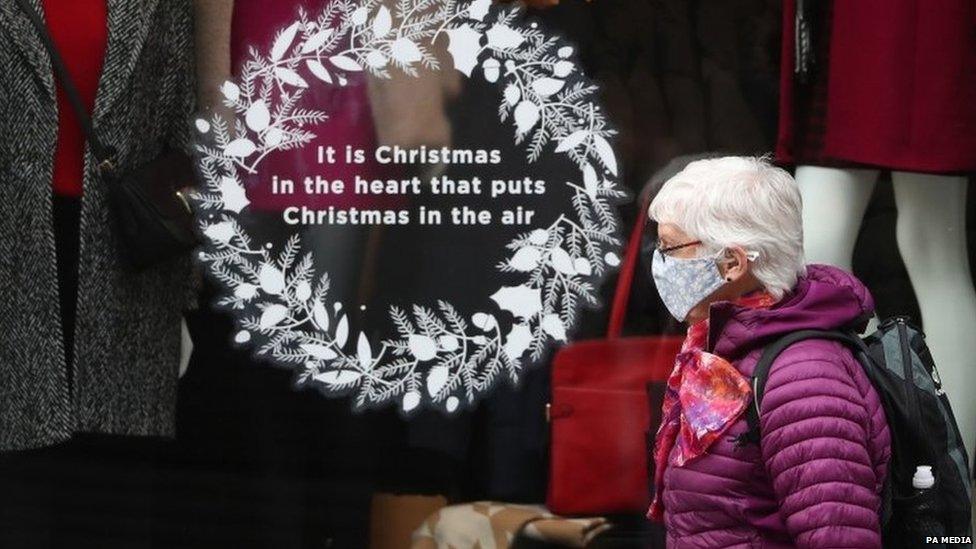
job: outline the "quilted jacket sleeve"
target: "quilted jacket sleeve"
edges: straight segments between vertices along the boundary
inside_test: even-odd
[[[798,548],[872,548],[881,546],[879,517],[881,480],[878,464],[880,457],[873,447],[879,438],[876,414],[883,414],[879,400],[853,358],[838,343],[812,340],[795,344],[781,354],[771,368],[761,408],[762,455],[785,523]]]

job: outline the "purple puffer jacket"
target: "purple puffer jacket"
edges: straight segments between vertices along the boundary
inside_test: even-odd
[[[772,364],[760,415],[762,437],[760,445],[737,446],[731,439],[749,429],[742,416],[707,453],[681,467],[669,464],[664,479],[664,518],[669,548],[880,548],[879,518],[880,494],[890,454],[890,435],[879,397],[851,353],[835,341],[809,340],[790,345]],[[710,330],[707,349],[732,362],[743,375],[751,376],[764,344],[787,333],[806,328],[833,329],[845,325],[874,310],[869,290],[852,275],[831,266],[811,264],[792,292],[770,309],[746,309],[723,301],[710,307]]]

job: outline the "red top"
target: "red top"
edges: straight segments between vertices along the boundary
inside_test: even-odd
[[[43,0],[43,6],[49,31],[84,103],[92,113],[107,42],[107,13],[106,0]],[[57,82],[58,137],[53,167],[53,189],[56,194],[66,196],[81,196],[84,171],[84,149],[86,140],[78,120],[61,86]]]
[[[824,117],[818,124],[823,126],[822,154],[827,158],[913,172],[968,172],[976,170],[976,2],[969,0],[946,0],[935,4],[921,0],[862,0],[855,2],[834,2],[829,36]],[[794,18],[797,0],[783,1],[783,35],[780,106],[777,160],[794,163],[797,117],[811,118],[811,113],[796,111],[794,103]]]

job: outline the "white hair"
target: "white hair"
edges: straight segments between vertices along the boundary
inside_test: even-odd
[[[720,253],[733,245],[758,253],[751,270],[764,288],[777,299],[795,286],[798,276],[805,274],[805,260],[803,255],[802,202],[796,182],[785,170],[771,165],[766,158],[729,156],[692,162],[665,183],[649,207],[648,216],[657,222],[674,224],[690,236],[703,242],[704,255]]]

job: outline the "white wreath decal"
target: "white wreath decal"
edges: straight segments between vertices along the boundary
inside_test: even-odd
[[[375,0],[332,0],[314,20],[301,10],[296,21],[278,33],[269,52],[264,56],[254,48],[237,81],[223,84],[224,103],[236,113],[233,136],[221,116],[196,120],[197,129],[209,139],[197,146],[205,187],[195,198],[205,243],[199,257],[227,291],[217,304],[254,313],[239,315],[235,342],[257,345],[257,353],[300,371],[298,384],[312,384],[328,394],[353,394],[356,409],[397,401],[406,413],[425,403],[452,412],[484,395],[504,373],[516,383],[525,353],[534,361],[540,358],[551,341],[564,341],[582,303],[596,306],[595,284],[608,268],[619,263],[616,213],[612,205],[627,196],[616,184],[617,164],[607,138],[613,134],[600,110],[588,99],[597,88],[578,77],[572,48],[542,34],[534,22],[525,29],[513,25],[521,9],[489,9],[491,0],[398,0],[393,10]],[[502,122],[514,120],[516,144],[526,143],[529,161],[535,161],[549,144],[580,167],[580,181],[570,183],[574,216],[563,214],[546,227],[518,235],[507,246],[506,258],[496,266],[503,272],[524,273],[524,284],[498,289],[490,298],[516,318],[511,330],[504,334],[493,313],[476,312],[468,320],[449,303],[438,300],[436,308],[413,304],[410,313],[393,305],[389,313],[400,337],[375,345],[361,332],[352,351],[347,318],[338,302],[328,305],[329,274],[315,274],[310,252],[302,253],[297,233],[279,250],[254,245],[237,218],[249,202],[238,175],[252,172],[270,152],[300,147],[316,137],[303,126],[324,121],[327,113],[299,108],[299,100],[310,83],[345,86],[348,73],[365,71],[378,78],[389,78],[391,68],[415,77],[417,67],[439,68],[431,46],[444,33],[455,68],[467,76],[479,65],[485,79],[505,85],[498,113]]]

